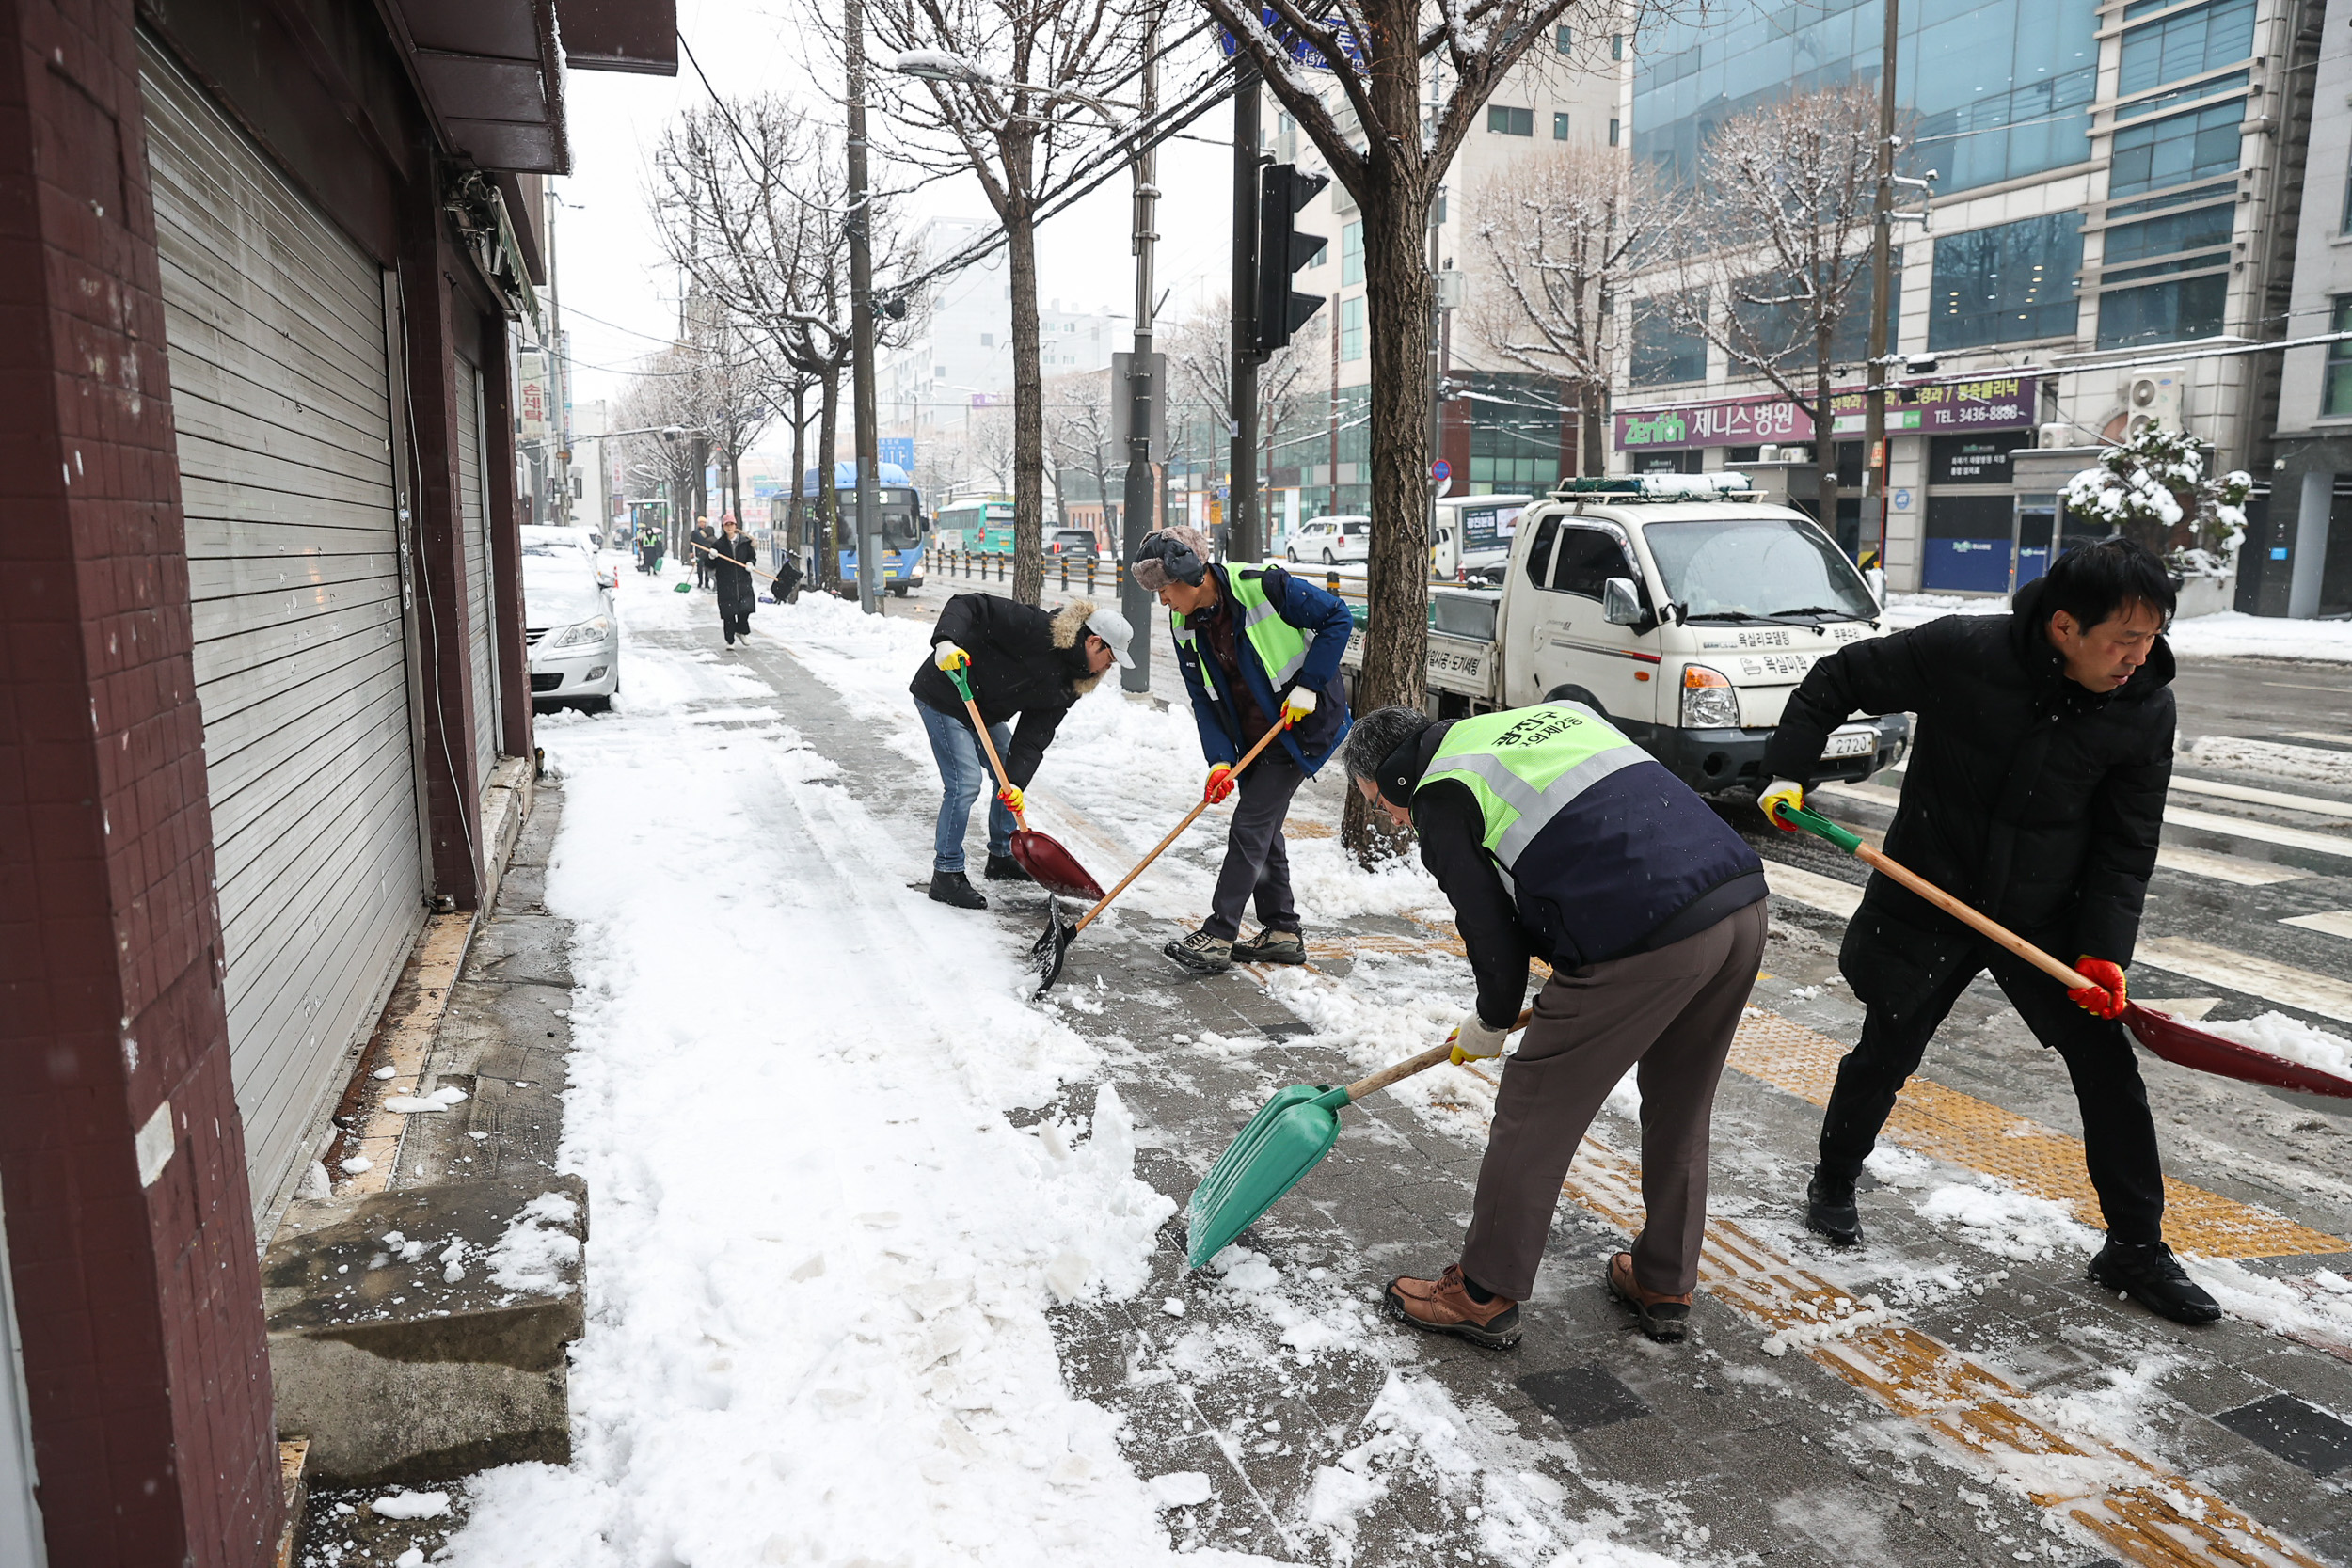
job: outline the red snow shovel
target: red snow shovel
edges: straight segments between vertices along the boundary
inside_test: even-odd
[[[1018,826],[1010,840],[1011,856],[1033,879],[1051,893],[1093,898],[1104,897],[1101,888],[1069,850],[1049,836],[1027,828],[1025,811],[1013,810]],[[950,669],[946,672],[963,699],[976,732],[1004,791],[1012,787],[962,670]]]
[[[1068,950],[1077,934],[1087,927],[1202,814],[1211,802],[1205,796],[1121,880],[1073,925],[1056,905],[1050,911],[1048,927],[1032,946],[1031,956],[1041,981],[1035,995],[1041,996],[1058,978]],[[1231,777],[1236,778],[1290,725],[1287,718],[1268,730],[1232,769]]]
[[[2163,1012],[2128,1002],[2121,1018],[2144,1047],[2164,1060],[2196,1070],[2252,1084],[2352,1099],[2352,1080],[2194,1028]],[[1809,809],[1781,807],[1779,820],[1822,839],[1884,875],[2074,990],[2093,987],[2096,983],[1863,842],[1856,835]]]

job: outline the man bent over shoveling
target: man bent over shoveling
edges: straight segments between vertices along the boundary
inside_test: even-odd
[[[1422,860],[1449,897],[1477,981],[1477,1004],[1454,1034],[1453,1061],[1497,1056],[1519,1007],[1533,958],[1552,965],[1520,1045],[1503,1071],[1462,1259],[1433,1279],[1397,1278],[1387,1289],[1390,1307],[1406,1322],[1499,1349],[1516,1342],[1570,1161],[1599,1106],[1629,1068],[1636,1068],[1642,1099],[1642,1180],[1646,1220],[1631,1249],[1611,1258],[1605,1281],[1657,1341],[1683,1338],[1705,1224],[1711,1101],[1765,944],[1768,894],[1758,855],[1689,788],[1587,706],[1560,702],[1442,723],[1398,706],[1360,718],[1345,747],[1348,774],[1366,799],[1418,832]]]

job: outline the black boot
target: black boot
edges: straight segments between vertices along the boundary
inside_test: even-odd
[[[1817,1169],[1807,1187],[1805,1221],[1807,1227],[1840,1246],[1859,1245],[1862,1241],[1853,1180],[1836,1177]]]
[[[935,871],[928,894],[931,900],[962,909],[982,910],[988,908],[986,898],[971,886],[964,872]]]
[[[988,857],[984,872],[984,879],[994,881],[1028,882],[1034,880],[1013,857],[1007,855],[1000,856],[992,852]]]
[[[2141,1245],[2120,1243],[2110,1238],[2088,1267],[2089,1278],[2104,1287],[2126,1293],[2151,1311],[2172,1322],[2193,1325],[2212,1323],[2223,1316],[2218,1304],[2185,1274],[2167,1245],[2161,1242]]]

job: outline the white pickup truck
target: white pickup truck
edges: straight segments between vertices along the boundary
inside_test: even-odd
[[[1501,587],[1433,587],[1426,679],[1439,718],[1565,699],[1590,705],[1695,788],[1706,791],[1759,784],[1762,756],[1788,697],[1820,656],[1883,633],[1882,609],[1862,576],[1817,523],[1798,511],[1741,499],[1741,475],[1708,475],[1570,481],[1519,515]],[[1818,778],[1861,781],[1900,760],[1910,745],[1907,716],[1850,721],[1831,735]],[[1362,640],[1359,630],[1344,665],[1356,668]]]

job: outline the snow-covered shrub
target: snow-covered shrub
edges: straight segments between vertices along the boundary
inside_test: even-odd
[[[2244,503],[2253,484],[2249,475],[2239,469],[2216,478],[2206,475],[2203,453],[2187,433],[2147,425],[2102,453],[2098,467],[2080,471],[2069,482],[2061,499],[2068,513],[2094,528],[2113,528],[2153,549],[2185,576],[2226,576],[2233,568],[2246,525]]]

